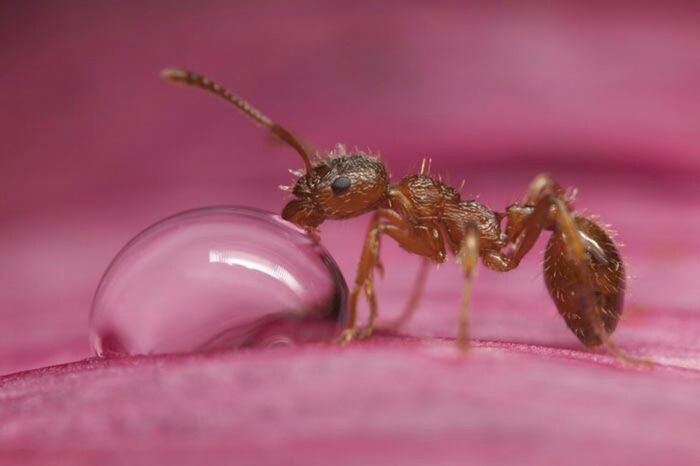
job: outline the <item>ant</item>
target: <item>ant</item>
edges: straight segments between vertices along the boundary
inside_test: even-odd
[[[310,152],[295,135],[225,88],[204,76],[191,71],[169,68],[161,72],[164,79],[201,88],[227,100],[248,117],[294,149],[303,161],[306,171],[292,172],[299,176],[291,191],[294,197],[282,210],[283,218],[315,235],[319,225],[327,219],[340,220],[372,212],[349,302],[348,321],[338,340],[345,342],[369,337],[374,330],[378,315],[377,298],[374,289],[374,272],[384,273],[379,257],[381,237],[392,237],[404,250],[424,257],[409,304],[398,322],[405,322],[415,308],[426,278],[428,264],[445,262],[448,249],[459,259],[465,278],[459,319],[457,340],[460,347],[466,350],[469,345],[469,322],[472,285],[479,258],[488,269],[504,272],[516,268],[544,230],[552,233],[545,250],[544,273],[546,286],[559,312],[570,329],[587,348],[602,345],[615,357],[629,363],[649,363],[627,355],[609,337],[615,329],[623,309],[625,273],[621,257],[610,235],[592,219],[574,211],[574,191],[566,192],[549,174],[539,174],[530,184],[522,203],[509,205],[502,211],[494,211],[474,200],[462,200],[457,190],[430,176],[424,159],[420,173],[406,176],[396,184],[392,184],[386,168],[374,155],[358,151],[348,153],[342,145],[313,164]],[[370,314],[367,325],[360,330],[357,325],[357,301],[363,291],[368,301]]]

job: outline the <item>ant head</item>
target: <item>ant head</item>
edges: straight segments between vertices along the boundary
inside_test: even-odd
[[[383,163],[369,155],[360,153],[348,155],[337,156],[326,159],[314,166],[310,173],[300,177],[292,190],[296,198],[288,203],[282,214],[283,218],[307,229],[313,229],[326,219],[341,219],[359,215],[374,209],[385,199],[389,182],[389,177]]]

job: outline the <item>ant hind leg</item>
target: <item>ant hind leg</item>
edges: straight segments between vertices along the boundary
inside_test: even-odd
[[[610,335],[614,329],[621,313],[624,289],[624,269],[614,244],[602,228],[588,218],[576,216],[569,211],[563,199],[553,196],[552,203],[556,210],[556,228],[548,244],[545,259],[545,278],[550,293],[567,324],[581,341],[587,346],[595,346],[602,344],[608,352],[624,363],[651,366],[651,361],[630,356],[615,344]]]
[[[513,205],[506,210],[508,240],[512,250],[508,253],[492,251],[485,255],[483,264],[495,270],[506,271],[514,269],[534,245],[543,229],[552,230],[545,257],[545,280],[551,296],[570,329],[587,346],[603,345],[607,351],[618,359],[628,363],[649,365],[648,361],[631,357],[617,347],[610,336],[621,313],[624,290],[624,269],[613,241],[605,231],[592,220],[574,213],[572,195],[566,193],[549,175],[541,174],[532,181],[525,197],[525,205]]]
[[[568,325],[579,339],[587,346],[603,345],[607,351],[618,359],[629,364],[651,365],[650,361],[630,356],[615,344],[611,337],[621,313],[625,286],[624,268],[614,243],[606,232],[591,219],[576,215],[572,212],[574,191],[568,193],[547,174],[540,174],[531,182],[524,202],[546,208],[550,214],[554,211],[553,228],[553,233],[548,243],[545,259],[545,278],[550,294]],[[566,284],[567,274],[572,279]]]

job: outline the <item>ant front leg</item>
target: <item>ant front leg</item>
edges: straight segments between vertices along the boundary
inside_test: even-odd
[[[346,327],[339,338],[341,343],[349,342],[356,337],[363,338],[370,336],[374,329],[378,315],[378,309],[376,297],[374,290],[374,271],[379,263],[379,255],[381,235],[388,235],[398,242],[402,247],[410,252],[441,262],[446,258],[443,237],[437,229],[420,223],[414,224],[392,209],[381,209],[376,211],[370,223],[362,252],[354,285],[350,295]],[[370,310],[369,320],[365,328],[358,332],[357,327],[357,308],[359,296],[363,290],[366,294]]]
[[[339,337],[340,343],[347,343],[354,339],[358,334],[357,325],[357,304],[360,293],[364,289],[367,296],[370,307],[370,320],[369,324],[373,324],[373,320],[378,313],[377,308],[376,299],[373,288],[373,272],[375,267],[379,262],[379,251],[381,227],[379,210],[373,216],[369,224],[360,259],[354,285],[349,298],[347,323],[345,328]]]

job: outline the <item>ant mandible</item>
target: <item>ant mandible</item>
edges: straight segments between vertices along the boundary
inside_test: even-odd
[[[547,174],[540,174],[532,181],[521,204],[512,204],[503,211],[494,211],[474,200],[462,200],[458,191],[426,173],[424,160],[419,174],[408,175],[395,184],[391,183],[385,166],[373,155],[357,151],[348,154],[341,145],[327,157],[313,163],[310,152],[295,135],[225,88],[202,75],[182,69],[164,69],[161,74],[164,79],[198,87],[226,99],[247,116],[293,148],[301,157],[305,166],[292,190],[294,197],[283,209],[281,217],[313,233],[325,219],[341,220],[372,212],[354,285],[350,295],[347,324],[339,339],[344,342],[367,337],[373,332],[378,315],[377,299],[374,290],[374,271],[384,272],[379,257],[380,240],[383,235],[391,236],[404,250],[424,257],[413,294],[401,320],[405,321],[417,304],[429,263],[443,263],[447,257],[447,248],[459,258],[465,277],[458,328],[458,343],[464,349],[468,348],[471,288],[479,257],[486,268],[504,272],[516,268],[544,230],[552,232],[545,251],[544,272],[547,289],[569,328],[586,347],[602,345],[614,356],[626,362],[646,362],[627,355],[611,339],[623,309],[625,274],[622,260],[610,235],[592,219],[576,212],[573,206],[573,194],[568,193]],[[370,313],[367,325],[359,330],[357,326],[357,304],[362,290],[367,297]]]

